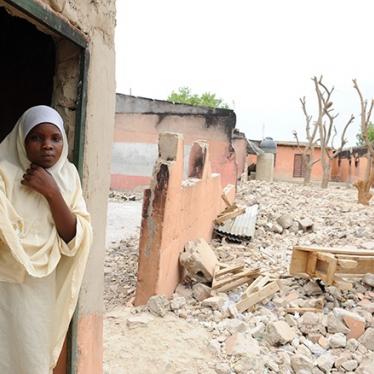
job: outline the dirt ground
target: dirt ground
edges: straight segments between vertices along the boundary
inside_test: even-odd
[[[104,370],[105,374],[176,373],[216,373],[220,374],[243,373],[374,373],[373,357],[374,343],[374,294],[370,276],[367,281],[355,280],[351,291],[342,291],[332,286],[322,290],[315,282],[288,276],[288,268],[293,245],[297,244],[356,248],[374,250],[374,204],[365,207],[356,203],[357,192],[349,186],[334,184],[325,191],[314,185],[306,187],[298,184],[250,181],[240,186],[237,196],[237,203],[245,206],[259,203],[255,237],[251,242],[238,244],[230,243],[223,239],[212,240],[211,244],[220,262],[233,263],[243,260],[249,268],[260,268],[262,274],[270,274],[282,283],[281,291],[258,305],[252,312],[245,312],[234,318],[228,318],[224,310],[205,306],[194,298],[192,284],[181,286],[161,316],[151,312],[147,306],[133,308],[131,301],[135,291],[141,202],[137,196],[134,202],[122,199],[120,194],[110,197],[108,224],[108,248],[105,264],[105,299],[106,313],[104,327]],[[365,333],[351,339],[346,326],[335,327],[341,310],[352,313],[351,317],[363,324]],[[274,345],[270,327],[278,321],[285,321],[294,334],[291,341],[278,341]],[[286,312],[286,306],[304,307],[323,300],[323,313],[300,314],[291,315]],[[313,232],[302,232],[296,223],[306,217],[313,222]],[[239,288],[224,296],[226,304],[238,299],[244,288]],[[282,229],[276,220],[282,216],[287,216],[294,224],[287,229]]]

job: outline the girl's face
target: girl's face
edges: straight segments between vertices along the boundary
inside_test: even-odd
[[[25,142],[25,147],[27,156],[30,162],[35,164],[44,168],[49,168],[55,165],[60,158],[63,148],[63,138],[59,128],[50,123],[41,123],[33,128],[26,137]]]

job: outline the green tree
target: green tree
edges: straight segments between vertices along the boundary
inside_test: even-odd
[[[206,92],[200,95],[200,96],[196,94],[192,94],[192,93],[189,87],[181,87],[176,91],[172,91],[172,93],[168,96],[167,100],[176,103],[186,104],[190,105],[201,106],[205,106],[215,108],[220,108],[229,109],[229,106],[221,99],[215,96],[216,94],[210,92]]]
[[[374,142],[374,125],[371,121],[368,126],[368,138],[370,142]],[[357,143],[357,145],[360,146],[365,145],[365,142],[361,132],[356,135]]]

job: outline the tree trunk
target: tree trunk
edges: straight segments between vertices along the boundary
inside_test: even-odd
[[[311,175],[312,169],[312,165],[308,163],[308,165],[307,163],[305,167],[304,171],[305,169],[304,180],[304,185],[309,185],[311,181]]]
[[[323,154],[325,150],[321,150],[321,162],[322,166],[323,174],[321,182],[321,188],[327,188],[328,186],[329,181],[330,177],[330,169],[331,169],[329,160],[327,156]]]
[[[361,204],[365,205],[369,205],[369,202],[373,195],[370,191],[371,186],[374,182],[374,159],[369,154],[368,159],[368,164],[366,172],[365,179],[364,180],[360,180],[353,184],[357,189],[358,191],[358,202]]]

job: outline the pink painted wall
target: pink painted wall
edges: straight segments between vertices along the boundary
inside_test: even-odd
[[[143,208],[139,250],[138,280],[137,284],[135,304],[138,305],[146,303],[149,297],[156,294],[171,296],[180,280],[182,273],[179,263],[179,255],[188,241],[200,238],[210,240],[213,228],[213,221],[225,206],[221,197],[223,190],[220,175],[211,173],[209,150],[209,145],[204,142],[195,143],[192,148],[189,166],[193,177],[183,181],[183,136],[176,134],[165,133],[160,135],[160,156],[157,162],[150,189],[145,190]],[[225,192],[230,200],[234,200],[235,193],[234,186],[226,188]]]
[[[368,160],[366,157],[361,157],[357,158],[358,162],[355,162],[355,158],[353,156],[350,163],[349,160],[350,159],[342,158],[339,163],[338,157],[334,159],[332,165],[332,179],[336,181],[351,183],[355,183],[356,181],[364,179]]]
[[[233,138],[232,143],[235,150],[237,169],[238,179],[245,170],[246,172],[247,166],[247,140],[244,138]]]
[[[223,125],[207,125],[205,116],[197,114],[179,115],[171,114],[165,115],[137,113],[117,113],[115,119],[114,144],[117,154],[120,153],[121,158],[120,162],[113,154],[112,164],[111,189],[132,189],[142,185],[148,185],[152,172],[149,165],[153,165],[157,158],[155,147],[157,147],[158,137],[160,133],[165,131],[183,134],[185,146],[191,146],[194,141],[205,140],[209,142],[212,172],[220,173],[223,186],[230,184],[236,185],[237,173],[237,166],[234,149],[230,141],[231,137]],[[147,158],[145,167],[140,164],[129,169],[130,160],[126,151],[131,145],[134,147],[139,145],[139,157]],[[137,151],[132,148],[132,156]]]
[[[302,178],[293,178],[294,164],[294,160],[295,154],[301,154],[300,150],[295,146],[290,146],[278,145],[277,149],[274,173],[274,178],[281,180],[288,180],[292,179],[297,180],[302,180]],[[322,167],[320,162],[318,162],[312,166],[312,174],[311,176],[312,180],[321,180],[323,172],[322,171]],[[317,159],[320,158],[321,153],[320,149],[315,149],[313,159]]]
[[[278,145],[275,160],[274,179],[283,180],[301,180],[304,178],[297,178],[293,177],[294,165],[294,160],[295,154],[300,154],[299,149],[295,146]],[[312,180],[321,180],[322,176],[322,167],[320,162],[313,165],[312,172]],[[247,165],[257,162],[257,156],[250,153],[247,157]],[[315,149],[314,154],[314,159],[320,158],[321,153],[320,149]]]

